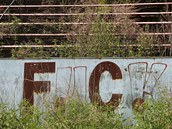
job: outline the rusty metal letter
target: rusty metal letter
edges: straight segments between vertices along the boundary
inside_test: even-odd
[[[106,61],[108,62],[103,62],[98,64],[92,72],[90,77],[89,84],[89,95],[91,102],[95,102],[99,104],[97,105],[110,105],[117,106],[119,101],[122,97],[122,94],[112,94],[112,96],[109,102],[105,103],[101,100],[101,98],[99,94],[99,83],[101,76],[102,73],[106,71],[107,71],[112,75],[112,79],[114,80],[118,79],[122,79],[122,74],[120,69],[115,63],[111,62],[110,62]]]
[[[33,94],[34,92],[38,93],[51,91],[50,90],[50,81],[34,81],[34,74],[37,73],[55,73],[55,62],[35,62],[31,63],[25,63],[24,70],[24,91],[23,95],[24,99],[26,99],[29,103],[33,104],[34,102],[34,98]]]

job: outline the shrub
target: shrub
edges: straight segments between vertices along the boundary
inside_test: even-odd
[[[48,105],[46,111],[42,111],[35,106],[32,106],[25,102],[20,103],[17,108],[13,109],[9,108],[6,104],[0,104],[0,128],[7,129],[46,129],[85,129],[143,129],[172,129],[172,97],[169,95],[165,95],[160,98],[156,101],[151,99],[145,101],[143,108],[140,112],[135,112],[135,117],[136,125],[123,125],[122,119],[120,115],[112,110],[112,107],[103,107],[90,103],[84,102],[80,100],[74,99],[65,100],[61,103],[56,103],[52,106]]]
[[[169,93],[165,93],[160,99],[156,100],[156,101],[151,99],[147,100],[144,104],[144,110],[141,112],[137,112],[136,114],[136,118],[137,124],[135,126],[136,129],[167,129],[171,129],[172,127],[172,97]]]

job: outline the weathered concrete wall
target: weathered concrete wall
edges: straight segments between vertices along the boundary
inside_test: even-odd
[[[170,91],[172,91],[172,59],[168,58],[167,59],[163,58],[164,59],[57,59],[43,60],[45,59],[37,60],[0,60],[0,101],[16,105],[20,103],[23,98],[27,99],[31,103],[37,105],[41,105],[44,101],[50,102],[54,96],[56,96],[64,98],[69,97],[77,93],[83,100],[87,100],[88,102],[99,101],[99,105],[110,104],[116,104],[116,106],[125,106],[131,108],[134,103],[139,100],[141,102],[147,97],[157,98],[159,95],[159,87],[166,87]],[[118,100],[122,103],[119,105]]]

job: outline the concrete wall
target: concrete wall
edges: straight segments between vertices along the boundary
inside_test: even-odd
[[[156,99],[160,93],[160,89],[165,88],[172,92],[172,59],[168,58],[164,59],[61,59],[21,60],[0,60],[0,102],[4,102],[12,105],[16,105],[20,103],[23,98],[24,98],[34,105],[41,105],[45,102],[51,102],[54,97],[57,96],[62,98],[66,98],[78,94],[82,100],[86,100],[89,102],[97,101],[101,105],[105,105],[112,104],[118,107],[122,106],[131,109],[133,104],[137,102],[142,102],[145,98],[150,97]]]

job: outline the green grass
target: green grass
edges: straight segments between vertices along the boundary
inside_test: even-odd
[[[111,107],[102,107],[92,104],[86,102],[82,102],[78,100],[69,100],[62,103],[58,103],[54,104],[54,107],[47,106],[47,110],[43,112],[39,110],[37,106],[31,106],[25,102],[22,102],[16,109],[8,108],[8,105],[0,103],[0,128],[3,129],[172,129],[172,98],[168,96],[169,97],[163,97],[157,101],[151,100],[146,100],[142,108],[139,112],[134,112],[136,124],[132,126],[123,125],[120,115],[114,112]]]

